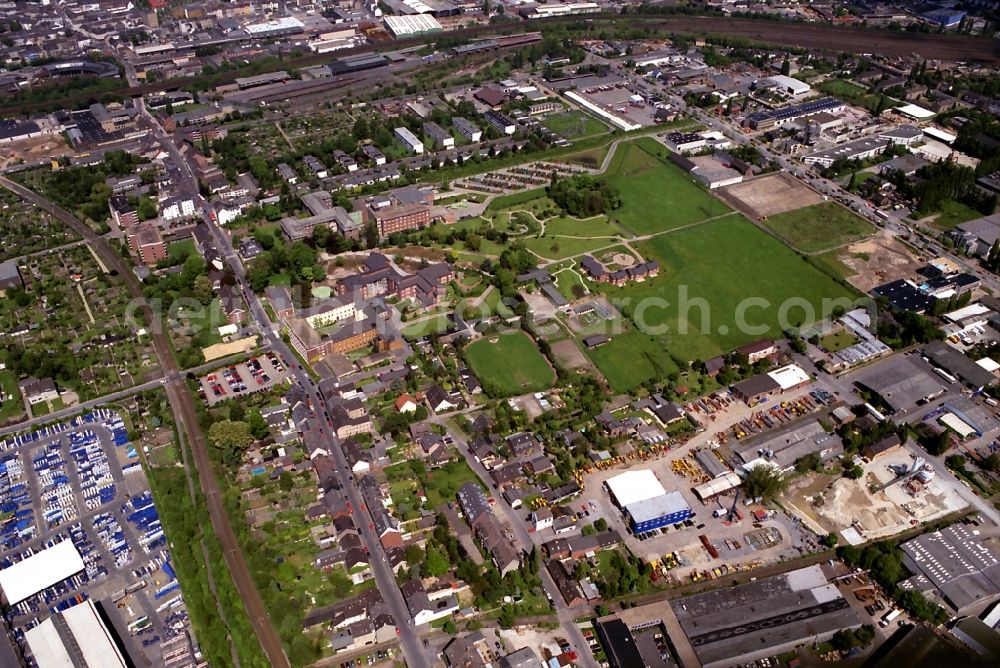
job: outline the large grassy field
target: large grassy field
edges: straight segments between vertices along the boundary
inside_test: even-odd
[[[942,204],[939,213],[931,214],[935,216],[930,225],[939,230],[944,231],[949,231],[960,224],[980,217],[984,215],[960,202],[952,200],[945,200]]]
[[[634,328],[625,333],[612,337],[611,342],[592,350],[586,352],[617,393],[628,392],[649,379],[663,379],[670,373],[678,370],[667,349],[664,340],[646,335]]]
[[[620,306],[633,321],[641,314],[646,328],[665,326],[669,352],[684,360],[705,359],[730,351],[737,346],[762,337],[780,335],[779,312],[785,301],[792,300],[801,305],[787,309],[786,325],[805,325],[823,316],[821,308],[824,298],[854,298],[850,291],[740,216],[734,215],[673,233],[659,236],[638,245],[645,257],[660,260],[660,277],[620,288],[606,288],[612,300],[629,300]],[[742,320],[748,327],[738,326],[737,310],[743,305]]]
[[[832,202],[824,202],[810,206],[769,217],[762,223],[768,228],[802,251],[808,253],[821,251],[866,237],[876,231],[873,226],[844,207]]]
[[[555,373],[530,337],[523,332],[513,332],[489,339],[481,339],[470,344],[465,350],[468,361],[474,372],[484,385],[493,385],[503,395],[516,395],[539,391],[551,387],[555,379]]]
[[[550,115],[542,121],[543,126],[567,139],[572,139],[591,136],[609,131],[607,126],[585,113],[576,110]]]
[[[623,205],[611,215],[634,234],[643,235],[669,230],[726,213],[731,209],[710,195],[679,168],[657,156],[666,154],[667,149],[653,139],[645,138],[619,145],[606,174],[607,181],[619,191]]]

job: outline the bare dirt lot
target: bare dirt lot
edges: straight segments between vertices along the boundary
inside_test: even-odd
[[[896,279],[913,277],[922,264],[906,245],[891,236],[883,234],[852,245],[838,254],[839,261],[854,273],[846,279],[855,287],[866,293],[876,286]]]
[[[728,203],[754,218],[774,215],[820,203],[823,201],[822,197],[790,175],[782,172],[768,175],[719,189],[722,197]]]
[[[568,369],[573,370],[590,366],[588,358],[584,355],[573,341],[564,339],[551,344],[551,350],[556,359],[560,364]]]

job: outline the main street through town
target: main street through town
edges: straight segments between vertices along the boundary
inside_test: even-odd
[[[308,395],[313,412],[312,424],[331,446],[331,453],[337,465],[338,479],[351,506],[365,547],[371,559],[371,565],[377,586],[396,621],[401,647],[409,668],[430,668],[427,655],[379,540],[365,514],[363,499],[352,478],[339,440],[323,417],[325,405],[313,380],[297,361],[296,357],[274,329],[260,301],[249,287],[244,266],[229,240],[211,215],[211,207],[198,193],[198,183],[190,165],[157,121],[142,107],[146,122],[180,171],[182,188],[199,202],[204,222],[212,233],[217,249],[233,272],[266,345],[283,357],[292,376]]]

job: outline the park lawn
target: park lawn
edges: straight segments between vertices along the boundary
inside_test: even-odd
[[[832,202],[822,202],[807,207],[768,217],[762,222],[765,226],[801,251],[809,253],[821,251],[861,239],[874,233],[875,228],[870,224],[844,207]]]
[[[960,202],[953,200],[944,200],[940,208],[940,211],[930,223],[934,228],[943,231],[949,231],[959,224],[981,217],[984,215]]]
[[[487,339],[481,339],[470,344],[465,349],[465,355],[473,371],[485,386],[492,386],[501,394],[508,396],[540,391],[551,387],[555,379],[555,373],[530,336],[523,332],[514,332]]]
[[[527,248],[543,258],[554,260],[558,260],[583,254],[616,242],[616,239],[598,238],[580,238],[560,236],[550,236],[546,237],[534,237],[522,239]]]
[[[17,381],[17,376],[12,370],[0,370],[0,424],[15,420],[25,414],[24,406]]]
[[[838,331],[819,338],[819,346],[824,350],[830,353],[838,352],[856,343],[858,338],[846,329],[842,329]]]
[[[620,143],[606,174],[606,180],[619,191],[622,205],[610,214],[633,234],[642,235],[662,232],[727,213],[730,209],[703,189],[678,167],[661,159],[654,154],[657,146],[667,151],[653,139]]]
[[[612,300],[630,300],[621,307],[633,322],[640,308],[647,328],[666,326],[670,352],[683,360],[708,359],[751,341],[769,336],[778,337],[782,331],[778,315],[780,307],[788,300],[787,324],[805,326],[819,319],[836,304],[827,303],[823,310],[823,299],[840,299],[846,307],[855,297],[854,293],[740,216],[735,215],[641,242],[638,249],[646,258],[659,260],[661,270],[657,278],[620,287],[604,287]],[[736,310],[742,305],[748,332],[737,326]],[[705,300],[701,308],[692,300]],[[682,313],[679,302],[687,303]]]
[[[671,373],[679,370],[671,357],[663,340],[645,334],[632,327],[628,332],[613,336],[611,341],[597,348],[585,351],[607,380],[615,392],[621,393],[629,392],[649,379],[664,380]]]
[[[580,219],[562,216],[548,220],[545,224],[545,234],[551,236],[613,237],[618,238],[623,237],[623,230],[615,224],[609,221],[606,216],[600,215],[585,219]]]
[[[542,123],[546,128],[567,139],[572,139],[591,136],[609,131],[607,126],[585,113],[577,110],[573,110],[548,116]]]
[[[601,166],[609,151],[609,147],[605,146],[600,148],[593,149],[568,156],[563,161],[577,164],[592,168],[597,168]]]
[[[440,333],[446,330],[448,326],[448,317],[445,313],[429,319],[411,324],[403,328],[401,333],[405,338],[414,339],[420,338],[435,333]]]
[[[573,269],[566,269],[556,273],[554,277],[555,284],[560,293],[569,301],[579,298],[574,292],[574,286],[580,285],[584,287],[586,294],[592,290],[591,284],[582,278],[579,270]]]
[[[193,239],[186,239],[174,242],[168,245],[167,249],[168,257],[168,263],[173,266],[183,264],[187,258],[196,252]]]

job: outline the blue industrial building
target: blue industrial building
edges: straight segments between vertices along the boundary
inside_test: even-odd
[[[674,491],[630,504],[625,508],[628,521],[633,534],[637,535],[681,522],[691,517],[694,513],[680,492]]]
[[[951,9],[940,9],[927,12],[920,15],[922,19],[930,23],[948,28],[953,27],[958,25],[967,14],[963,11],[958,11]]]

